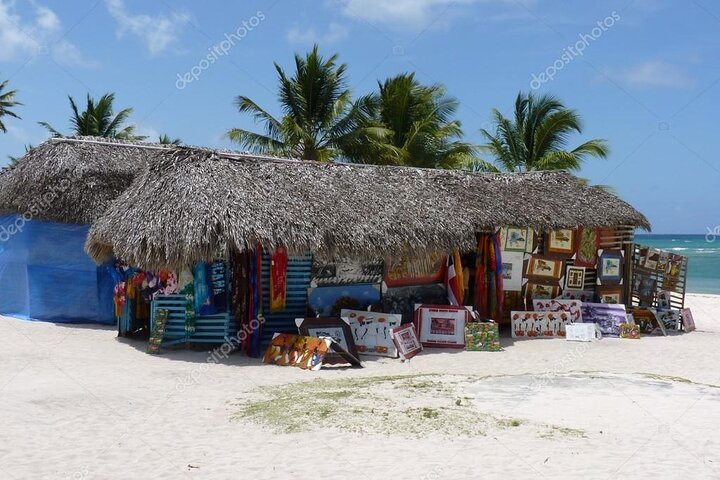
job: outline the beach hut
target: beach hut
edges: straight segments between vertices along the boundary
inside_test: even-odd
[[[149,271],[169,270],[180,271],[201,262],[211,264],[219,259],[234,260],[245,252],[256,253],[249,265],[254,271],[254,312],[264,312],[263,342],[275,332],[292,330],[295,317],[305,316],[314,260],[369,259],[425,255],[430,252],[473,251],[478,247],[478,234],[494,234],[499,227],[511,226],[543,233],[569,229],[602,229],[597,245],[615,249],[629,249],[635,228],[650,228],[646,217],[618,197],[590,186],[565,172],[534,172],[515,174],[478,174],[465,171],[354,165],[278,159],[195,148],[178,148],[157,152],[155,161],[95,220],[87,238],[86,250],[99,264],[116,257],[135,267]],[[282,309],[274,311],[269,307],[271,256],[278,246],[287,249],[290,255],[287,271],[287,302]],[[169,299],[178,308],[174,335],[182,342],[183,296]],[[246,315],[247,295],[239,312],[231,312],[235,318]],[[194,324],[186,339],[197,335],[202,325]],[[229,283],[235,286],[245,270],[240,270]],[[222,338],[219,326],[213,339]]]
[[[115,323],[112,307],[113,283],[103,268],[99,269],[85,253],[83,248],[90,224],[100,216],[117,196],[129,186],[137,172],[145,167],[155,151],[123,142],[105,139],[99,144],[88,138],[81,140],[68,138],[49,140],[27,153],[16,167],[4,170],[0,176],[0,313],[25,318],[62,322]]]

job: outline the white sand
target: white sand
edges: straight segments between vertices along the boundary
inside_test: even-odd
[[[688,298],[699,330],[688,334],[632,340],[608,339],[589,345],[556,340],[504,341],[504,353],[429,351],[407,363],[386,359],[366,362],[366,369],[309,372],[287,367],[267,366],[235,354],[220,364],[206,365],[207,353],[178,351],[155,357],[144,354],[144,343],[116,339],[114,329],[83,326],[63,326],[0,317],[0,479],[67,479],[213,478],[283,479],[296,478],[399,479],[556,478],[720,478],[720,388],[720,353],[720,297],[693,295]],[[333,428],[312,432],[280,434],[246,420],[230,420],[248,398],[257,398],[259,387],[307,380],[428,373],[489,375],[493,377],[460,385],[477,411],[520,420],[521,426],[489,429],[486,436],[448,437],[440,430],[421,437],[349,432]],[[398,401],[414,405],[421,401],[396,388]]]

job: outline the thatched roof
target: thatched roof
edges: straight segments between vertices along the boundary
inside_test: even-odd
[[[112,254],[140,268],[178,267],[201,259],[209,260],[223,254],[228,247],[244,249],[259,242],[265,246],[285,245],[293,251],[312,251],[322,255],[349,255],[372,256],[416,251],[474,247],[474,232],[491,230],[499,226],[531,227],[542,231],[580,226],[603,227],[626,225],[650,229],[647,219],[628,204],[612,195],[590,187],[571,175],[563,172],[538,172],[518,174],[475,174],[465,171],[365,166],[265,159],[194,148],[177,148],[155,153],[159,158],[151,164],[92,226],[86,246],[87,252],[99,262]]]
[[[114,199],[128,187],[137,173],[145,168],[163,147],[155,145],[154,149],[140,148],[141,144],[109,139],[95,139],[91,137],[80,138],[52,139],[29,151],[15,168],[4,170],[0,177],[0,213],[12,213],[27,214],[37,220],[47,220],[73,224],[89,224],[99,217]]]

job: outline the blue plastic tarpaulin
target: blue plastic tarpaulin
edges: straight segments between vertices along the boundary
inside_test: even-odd
[[[88,225],[73,225],[24,219],[21,215],[2,215],[0,219],[0,313],[27,319],[49,321],[61,323],[92,323],[115,324],[113,297],[114,283],[106,266],[97,267],[84,250],[85,240],[89,229]]]

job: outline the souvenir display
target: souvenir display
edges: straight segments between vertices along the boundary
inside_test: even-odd
[[[167,309],[158,309],[156,315],[153,330],[150,336],[149,342],[146,353],[151,354],[159,354],[160,349],[165,332],[167,322],[169,313]]]
[[[533,234],[532,230],[525,228],[520,228],[511,227],[503,229],[503,250],[507,252],[521,252],[532,251],[532,245],[533,241],[532,238]]]
[[[575,251],[575,231],[568,229],[562,229],[551,232],[545,236],[545,252],[548,253],[564,254],[570,257]]]
[[[653,248],[649,248],[643,261],[641,266],[649,270],[653,271],[657,270],[658,263],[660,259],[660,251]]]
[[[673,310],[657,310],[656,315],[659,322],[664,326],[666,330],[680,330],[681,326],[681,312]]]
[[[464,277],[459,250],[456,249],[452,254],[447,256],[444,278],[445,278],[445,285],[447,293],[447,300],[450,305],[463,305],[464,301]]]
[[[398,351],[392,339],[391,334],[392,329],[401,325],[402,316],[398,314],[390,314],[357,310],[342,309],[341,312],[341,317],[349,323],[357,350],[360,354],[384,356],[395,358],[398,356]]]
[[[641,334],[647,334],[662,333],[665,337],[667,334],[664,324],[658,320],[657,312],[653,309],[633,307],[629,307],[628,312],[632,314],[635,324],[639,326]]]
[[[498,323],[493,322],[471,322],[466,324],[465,329],[465,349],[469,351],[485,351],[496,352],[502,350],[500,342]]]
[[[535,283],[536,282],[529,281],[526,285],[526,298],[529,303],[535,299],[550,299],[555,298],[559,295],[560,289],[559,285]]]
[[[410,323],[397,327],[391,330],[391,336],[399,352],[403,359],[408,360],[422,351],[422,346],[417,336],[414,324]]]
[[[563,312],[521,312],[515,311],[511,313],[511,336],[514,338],[542,338],[565,337],[565,326],[571,323],[570,314]]]
[[[693,316],[690,308],[683,308],[681,311],[682,323],[684,331],[689,332],[694,331],[696,328]]]
[[[425,256],[412,258],[402,257],[403,258],[391,257],[385,259],[385,271],[383,279],[384,283],[389,287],[395,287],[439,283],[443,281],[444,270],[446,261],[445,256],[439,253],[433,253]]]
[[[657,284],[656,279],[643,275],[634,275],[633,289],[634,293],[638,296],[640,305],[649,307],[652,306],[655,300]]]
[[[620,338],[629,339],[640,339],[640,328],[637,324],[625,323],[620,325],[620,335],[619,333]]]
[[[314,257],[311,272],[311,287],[326,286],[332,286],[354,284],[378,284],[382,282],[384,262],[380,259],[368,260],[361,260],[350,258],[340,258],[335,261],[321,261],[318,257]]]
[[[667,270],[662,286],[664,290],[676,291],[675,290],[679,281],[682,269],[683,263],[685,263],[687,258],[681,255],[671,254],[669,257]]]
[[[319,338],[287,334],[276,333],[266,351],[263,359],[264,363],[273,364],[283,366],[295,366],[304,369],[316,371],[321,368],[326,355],[328,354],[332,340],[329,338]]]
[[[667,291],[662,290],[657,292],[657,306],[658,310],[669,310],[671,307],[671,293]]]
[[[626,310],[625,305],[619,304],[582,303],[582,309],[583,323],[596,323],[599,327],[603,335],[618,337],[620,332],[620,325],[627,322]]]
[[[598,262],[597,285],[623,284],[624,258],[624,252],[620,250],[598,250]]]
[[[569,341],[592,342],[591,341],[602,339],[602,334],[597,324],[593,323],[575,323],[573,324],[569,324],[565,326],[566,330],[566,339]]]
[[[577,246],[574,264],[576,266],[596,269],[597,261],[597,251],[599,247],[599,236],[597,230],[593,229],[580,229],[578,236]]]
[[[614,286],[597,286],[597,296],[599,299],[600,303],[611,304],[618,304],[623,303],[623,287],[618,285],[619,286]]]
[[[566,300],[550,299],[546,300],[538,299],[533,299],[533,310],[540,312],[564,312],[568,313],[570,322],[575,323],[582,323],[582,312],[581,308],[582,302],[575,300]]]
[[[573,291],[575,290],[567,290],[562,292],[556,299],[561,300],[578,300],[582,302],[590,302],[594,301],[595,297],[595,293],[593,291],[589,290]]]
[[[270,255],[270,275],[269,284],[270,296],[269,300],[270,312],[274,313],[285,309],[287,292],[287,271],[289,258],[285,247],[277,247]]]
[[[584,288],[586,271],[585,267],[571,266],[566,267],[565,284],[565,290],[581,290]]]
[[[532,255],[528,263],[526,275],[528,278],[544,280],[558,280],[562,277],[564,260],[560,260],[536,255]]]
[[[477,244],[475,272],[475,289],[473,299],[473,304],[476,310],[482,318],[488,318],[498,321],[502,319],[504,299],[504,291],[502,273],[502,252],[500,248],[500,233],[492,234],[477,234]]]
[[[415,308],[415,314],[414,323],[423,347],[448,348],[465,348],[465,325],[472,320],[472,313],[469,307],[459,306],[434,305],[418,304]]]
[[[355,344],[350,324],[347,320],[339,317],[314,317],[310,318],[299,318],[295,320],[297,326],[300,334],[309,337],[326,337],[330,338],[340,346],[342,350],[347,352],[356,359],[358,358],[358,351]],[[330,352],[326,355],[324,362],[328,363],[344,363],[347,359],[338,353]]]
[[[402,315],[403,323],[413,322],[415,305],[420,303],[429,304],[442,304],[447,302],[447,295],[445,286],[442,284],[429,284],[427,285],[420,285],[388,288],[383,285],[382,304],[382,311],[393,314],[398,314]]]
[[[338,316],[342,309],[351,309],[362,310],[380,302],[381,297],[379,284],[354,284],[350,285],[315,287],[308,288],[308,302],[309,306],[316,315],[323,316]]]
[[[518,292],[522,290],[524,253],[516,252],[502,252],[502,273],[504,292]]]

